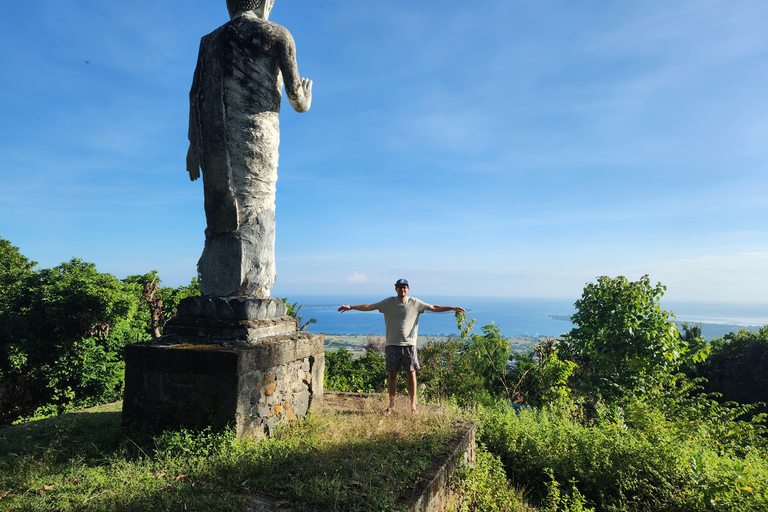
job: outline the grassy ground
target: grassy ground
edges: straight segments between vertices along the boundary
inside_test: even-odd
[[[340,405],[330,400],[324,412],[286,426],[272,440],[236,442],[231,432],[219,434],[182,431],[151,435],[146,432],[127,432],[120,429],[120,403],[7,428],[0,429],[0,510],[84,510],[245,510],[254,493],[266,493],[279,502],[299,510],[396,510],[407,502],[426,466],[446,453],[461,419],[457,413],[426,406],[418,416],[408,413],[404,403],[399,412],[385,418],[380,413],[386,406],[385,396],[375,396],[369,400]]]

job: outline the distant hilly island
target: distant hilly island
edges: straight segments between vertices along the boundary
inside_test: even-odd
[[[703,323],[697,322],[688,322],[689,325],[700,324],[702,331],[702,336],[708,341],[714,338],[720,338],[729,333],[738,331],[742,329],[752,332],[758,331],[763,326],[749,326],[726,324]],[[570,322],[570,316],[560,315],[548,315],[552,319]],[[683,321],[674,321],[678,326],[682,325]]]

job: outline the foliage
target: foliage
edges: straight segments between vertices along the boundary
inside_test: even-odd
[[[476,449],[476,459],[472,465],[464,465],[458,468],[455,476],[454,489],[454,506],[448,510],[452,512],[515,512],[526,509],[520,492],[514,489],[507,480],[501,460],[480,446]]]
[[[343,347],[336,351],[325,351],[325,389],[331,391],[372,392],[380,392],[387,388],[387,373],[385,369],[385,358],[375,350],[368,349],[362,357],[355,359],[351,351]]]
[[[690,380],[686,374],[668,375],[654,387],[654,391],[639,399],[634,397],[627,398],[614,405],[615,410],[630,424],[637,428],[646,428],[647,417],[663,417],[680,436],[699,439],[707,443],[719,454],[730,454],[742,457],[752,450],[768,450],[768,430],[766,426],[766,414],[755,412],[756,404],[738,404],[733,402],[719,403],[716,394],[707,394],[702,392],[701,383],[703,379]]]
[[[33,270],[37,263],[28,259],[20,253],[18,248],[14,246],[7,240],[0,237],[0,316],[3,312],[8,310],[10,305],[14,302],[15,295],[19,292],[18,285],[32,274]]]
[[[462,336],[442,342],[431,341],[419,351],[420,364],[419,381],[426,397],[435,400],[443,400],[450,397],[462,404],[469,404],[499,396],[509,396],[507,361],[509,357],[509,343],[501,336],[501,329],[493,324],[482,327],[482,334],[476,334],[473,330],[474,319],[468,321],[463,313],[456,313],[457,324]]]
[[[742,443],[742,449],[738,450],[710,429],[720,420],[728,424],[724,427],[739,429],[741,425],[724,417],[713,418],[712,424],[690,423],[685,417],[669,418],[653,405],[635,401],[635,407],[626,409],[615,405],[598,405],[597,416],[588,421],[581,404],[546,406],[540,410],[526,409],[516,411],[506,403],[480,408],[479,417],[481,423],[479,438],[489,450],[500,458],[511,481],[527,486],[533,500],[543,503],[552,498],[552,488],[546,484],[547,479],[577,487],[583,499],[580,506],[592,506],[599,510],[763,510],[768,503],[768,466],[765,443],[753,437],[757,444]],[[680,414],[687,406],[681,403],[676,412]],[[698,416],[695,410],[690,416]]]
[[[437,401],[453,398],[462,405],[473,403],[483,391],[483,377],[474,371],[474,360],[470,353],[469,342],[454,337],[443,342],[430,340],[427,345],[419,349],[419,359],[421,368],[418,374],[419,383],[425,397]]]
[[[35,407],[44,406],[50,413],[115,400],[121,396],[123,375],[122,348],[127,343],[141,338],[141,325],[135,316],[139,303],[136,286],[120,281],[111,275],[98,273],[94,265],[75,258],[51,269],[43,269],[28,274],[17,285],[18,291],[11,306],[2,313],[3,330],[0,348],[6,359],[0,362],[7,387],[26,385],[27,403],[3,404],[2,413],[6,420],[18,415],[28,415]]]
[[[560,485],[555,479],[551,471],[547,473],[550,479],[547,483],[547,495],[541,512],[594,512],[594,509],[585,506],[586,500],[580,492],[575,484],[575,480],[571,480],[571,487],[570,492],[564,492],[560,490]]]
[[[692,377],[702,377],[707,380],[703,385],[704,390],[710,393],[717,393],[721,395],[721,402],[734,401],[742,404],[763,403],[768,402],[768,343],[768,325],[755,332],[744,330],[728,334],[724,337],[711,340],[711,353],[706,360],[698,364],[685,366],[685,372]]]
[[[0,281],[3,287],[0,293],[0,425],[25,417],[39,417],[119,399],[122,394],[124,366],[122,352],[125,344],[148,339],[174,311],[180,299],[200,292],[194,279],[188,287],[170,288],[154,287],[155,307],[165,308],[153,317],[147,295],[152,283],[160,283],[157,273],[153,272],[120,280],[110,274],[98,272],[94,264],[74,258],[53,268],[34,270],[34,265],[5,240],[0,239]]]
[[[310,324],[314,324],[318,322],[316,318],[311,318],[306,322],[302,323],[303,316],[298,314],[303,306],[296,303],[290,303],[287,298],[280,299],[284,302],[287,307],[287,315],[295,319],[296,319],[296,324],[298,329],[303,331],[307,329]]]
[[[661,309],[659,302],[666,288],[659,283],[652,285],[647,275],[632,283],[622,276],[613,279],[606,276],[599,277],[596,283],[588,283],[584,289],[583,295],[575,304],[577,311],[571,318],[576,327],[564,337],[564,354],[573,357],[579,366],[578,377],[583,380],[585,391],[596,391],[606,398],[621,396],[642,385],[647,376],[672,372],[683,362],[690,359],[699,360],[707,354],[691,351],[687,342],[680,337],[676,326],[672,321],[673,315]]]
[[[559,357],[556,339],[550,338],[543,338],[533,345],[532,349],[525,353],[512,355],[514,366],[511,372],[511,381],[517,383],[511,395],[512,399],[520,403],[524,403],[530,406],[539,407],[551,403],[568,399],[572,392],[568,385],[568,381],[577,366],[571,361],[563,360]]]
[[[178,305],[181,300],[188,297],[200,295],[198,277],[193,277],[189,285],[176,288],[160,286],[161,280],[157,272],[153,270],[145,274],[133,275],[129,276],[124,280],[126,283],[139,285],[136,289],[139,293],[140,305],[136,314],[146,326],[146,333],[155,338],[161,336],[161,329],[167,321],[175,316]]]

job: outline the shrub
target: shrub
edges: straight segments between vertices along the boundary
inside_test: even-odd
[[[451,398],[464,405],[490,400],[495,397],[510,396],[509,378],[507,364],[510,351],[508,342],[501,334],[501,329],[493,324],[482,327],[482,334],[477,334],[472,331],[474,319],[468,322],[464,314],[456,313],[456,319],[462,337],[441,341],[431,341],[419,351],[420,366],[419,379],[425,397],[438,401]]]
[[[545,338],[534,345],[530,351],[526,353],[513,355],[514,366],[510,374],[511,382],[516,383],[510,398],[521,403],[531,406],[536,407],[567,399],[571,396],[571,390],[568,385],[568,381],[576,367],[575,363],[560,358],[555,338]]]
[[[554,479],[559,485],[569,482],[577,487],[587,504],[599,510],[735,510],[765,510],[768,479],[768,464],[764,459],[766,451],[759,447],[744,450],[741,455],[725,449],[713,438],[680,428],[655,408],[626,410],[617,406],[599,406],[595,420],[586,421],[581,407],[546,407],[539,411],[527,410],[515,412],[507,403],[488,408],[480,407],[480,438],[490,452],[499,456],[512,483],[526,487],[535,501],[546,503],[548,493],[547,481]]]
[[[480,446],[476,449],[476,459],[472,466],[466,465],[460,467],[456,472],[454,484],[454,505],[450,510],[454,512],[514,512],[526,508],[519,492],[512,488],[506,478],[503,466],[498,458]]]
[[[368,392],[380,392],[386,389],[387,383],[387,376],[384,357],[376,351],[371,349],[367,350],[362,357],[355,360],[351,351],[343,347],[336,351],[326,351],[325,356],[325,363],[324,386],[326,390],[333,391]]]
[[[720,401],[725,402],[731,401],[746,404],[768,402],[768,380],[765,376],[768,372],[768,325],[755,332],[741,330],[736,333],[730,333],[723,337],[714,339],[710,342],[711,352],[706,360],[697,364],[688,365],[685,369],[686,373],[693,377],[702,377],[707,380],[702,385],[707,392],[721,394]]]

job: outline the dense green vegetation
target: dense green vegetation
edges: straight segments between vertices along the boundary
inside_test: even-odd
[[[533,510],[520,498],[521,489],[528,503],[547,511],[622,510],[686,511],[719,510],[768,510],[768,434],[764,404],[768,399],[768,325],[757,332],[739,331],[705,343],[697,326],[684,325],[679,333],[672,315],[658,306],[665,289],[644,276],[634,283],[623,277],[601,277],[586,286],[572,319],[575,328],[560,339],[543,338],[527,353],[512,353],[498,326],[486,325],[476,334],[472,320],[456,315],[461,337],[427,344],[420,352],[419,390],[422,401],[453,405],[477,421],[480,445],[476,467],[459,473],[457,510]],[[77,502],[84,511],[115,504],[118,510],[139,506],[175,508],[181,503],[221,510],[242,506],[244,489],[275,488],[294,505],[318,487],[327,491],[309,501],[332,495],[336,510],[365,510],[368,502],[355,500],[362,486],[377,494],[379,488],[364,480],[365,466],[348,466],[350,454],[364,453],[366,441],[349,450],[347,432],[333,446],[322,444],[329,428],[319,416],[291,426],[284,435],[264,443],[234,443],[230,433],[168,432],[151,438],[122,437],[105,425],[104,439],[82,447],[65,432],[47,431],[42,438],[11,434],[35,431],[2,430],[9,452],[1,454],[0,509],[11,495],[21,509],[50,509]],[[49,415],[119,399],[123,382],[122,349],[126,344],[155,337],[182,298],[199,292],[194,281],[188,287],[162,288],[156,272],[120,279],[98,272],[93,264],[74,259],[51,269],[39,269],[6,240],[0,241],[0,426],[21,418]],[[372,344],[362,358],[344,350],[327,353],[325,382],[327,390],[383,392],[387,378],[381,348]],[[274,479],[276,465],[299,472],[318,451],[328,450],[319,467],[340,466],[303,490]],[[412,471],[413,467],[394,458],[388,471]],[[375,498],[380,510],[394,507],[385,493]],[[382,427],[359,426],[355,437]],[[300,328],[299,304],[289,304]]]
[[[179,301],[186,296],[199,293],[195,281],[189,286],[175,289],[160,287],[156,271],[120,280],[109,274],[99,273],[94,265],[75,258],[50,269],[35,269],[36,263],[27,259],[8,240],[0,239],[0,386],[0,426],[24,417],[49,415],[121,399],[124,368],[122,350],[126,344],[159,336],[158,327],[173,314]]]
[[[719,401],[724,402],[752,403],[768,401],[768,326],[764,326],[757,332],[742,330],[711,341],[711,352],[708,358],[700,364],[685,366],[684,371],[692,378],[705,378],[702,385],[705,391],[720,394]]]

